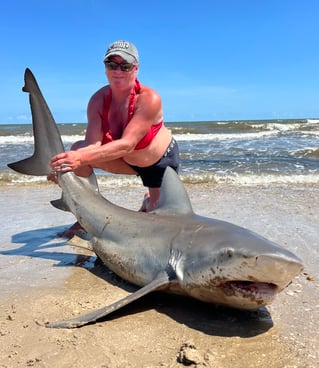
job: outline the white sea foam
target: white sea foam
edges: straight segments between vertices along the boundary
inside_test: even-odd
[[[300,133],[304,135],[302,136],[308,136],[319,137],[319,130],[301,130]]]
[[[294,184],[299,185],[310,185],[319,184],[319,175],[315,173],[306,175],[302,174],[283,175],[277,174],[244,174],[207,172],[205,173],[182,173],[179,175],[182,181],[186,184],[222,184],[254,186],[263,185],[290,185]],[[100,186],[107,188],[134,187],[143,186],[139,177],[127,175],[105,175],[97,173],[97,178]],[[48,183],[45,176],[37,177],[24,175],[13,173],[6,174],[2,173],[0,176],[0,182],[13,185],[20,184],[44,184]]]
[[[265,127],[266,129],[280,131],[282,132],[293,131],[300,129],[305,124],[290,124],[272,123],[267,123]],[[253,126],[256,127],[258,126]]]
[[[275,131],[260,131],[262,132],[238,133],[234,133],[226,134],[228,133],[204,134],[195,134],[191,133],[181,134],[175,134],[174,136],[177,141],[192,141],[227,140],[234,140],[255,139],[272,136],[278,133]],[[16,135],[18,136],[11,135],[6,136],[0,136],[0,144],[33,144],[34,140],[33,136],[27,135]],[[64,144],[71,144],[79,140],[83,140],[85,136],[77,135],[65,135],[61,137]]]
[[[294,156],[297,156],[302,155],[302,156],[306,155],[310,155],[317,152],[319,148],[317,147],[319,146],[314,147],[310,147],[304,147],[301,149],[290,150],[289,153],[290,154]]]
[[[0,144],[33,144],[34,142],[34,137],[31,135],[28,134],[24,135],[14,135],[0,136]],[[79,140],[83,140],[84,139],[84,135],[63,135],[62,137],[62,141],[66,144],[71,144]]]
[[[307,123],[310,124],[319,124],[319,119],[307,119]]]
[[[181,134],[175,134],[174,136],[177,141],[192,141],[225,140],[237,140],[256,139],[266,137],[274,136],[278,134],[278,131],[259,131],[261,132],[230,133],[226,133],[204,134],[195,134],[191,133]]]
[[[34,140],[32,136],[28,135],[16,135],[18,136],[12,135],[8,135],[6,136],[0,136],[0,144],[22,144],[29,143],[29,144],[33,143]]]
[[[307,175],[240,175],[231,177],[227,177],[226,183],[231,183],[237,185],[266,185],[275,184],[280,185],[303,184],[319,184],[319,175],[315,174],[313,175],[309,174]],[[217,183],[223,182],[223,178],[221,177],[216,179]]]

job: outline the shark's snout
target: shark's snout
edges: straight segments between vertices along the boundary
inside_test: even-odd
[[[271,283],[277,286],[278,292],[285,288],[291,281],[295,277],[302,271],[303,265],[301,261],[296,256],[292,255],[288,257],[284,255],[263,254],[255,257],[254,278],[258,277],[259,279],[265,281],[263,282]]]

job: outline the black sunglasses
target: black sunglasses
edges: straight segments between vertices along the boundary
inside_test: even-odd
[[[127,72],[131,71],[134,66],[136,66],[136,64],[132,63],[117,63],[113,61],[107,61],[106,60],[105,65],[108,70],[117,70],[118,68],[119,67],[121,71],[126,72]]]

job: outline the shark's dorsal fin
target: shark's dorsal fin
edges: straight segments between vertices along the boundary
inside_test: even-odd
[[[30,157],[14,163],[8,164],[9,167],[14,170],[23,174],[32,175],[47,175],[51,172],[50,163],[50,159],[55,155],[64,151],[62,140],[54,119],[48,106],[42,94],[35,78],[31,71],[27,68],[24,75],[25,83],[22,91],[30,93],[30,103],[32,115],[34,138],[34,154]]]
[[[171,168],[167,167],[165,171],[161,187],[161,190],[159,202],[156,208],[151,212],[157,213],[166,214],[189,214],[193,213],[192,206],[188,195],[184,186],[177,173]]]

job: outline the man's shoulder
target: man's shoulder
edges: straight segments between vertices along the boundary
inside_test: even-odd
[[[109,85],[105,85],[107,86],[104,86],[98,90],[92,95],[90,99],[90,103],[95,102],[102,100],[106,99],[105,98],[108,94],[110,90],[110,89]]]
[[[141,85],[140,95],[143,96],[143,100],[144,98],[155,99],[160,99],[160,96],[158,92],[154,89],[148,86],[141,84],[140,87]]]
[[[162,107],[162,101],[160,95],[153,89],[149,87],[142,85],[141,91],[138,98],[136,105],[136,110],[151,111],[155,112],[160,110]]]

